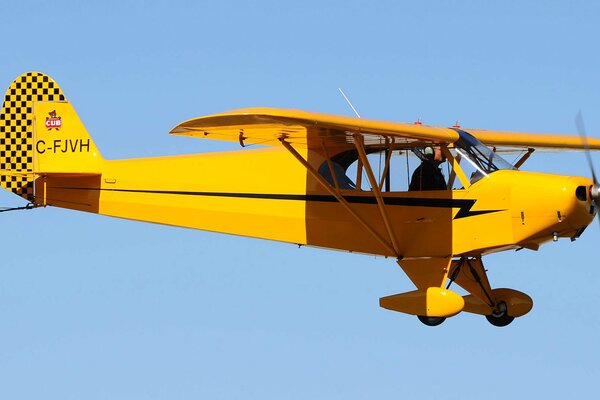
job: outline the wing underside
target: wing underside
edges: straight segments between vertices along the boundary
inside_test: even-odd
[[[422,143],[451,143],[459,137],[453,129],[364,119],[292,110],[260,108],[262,109],[243,109],[220,114],[196,118],[183,122],[171,130],[171,134],[239,142],[246,144],[279,145],[281,139],[299,147],[321,147],[325,142],[328,146],[343,145],[353,145],[357,134],[361,136],[365,145],[381,144],[384,139],[393,140],[397,146],[413,146]]]
[[[441,143],[450,144],[458,140],[459,134],[452,128],[373,120],[296,110],[269,108],[249,108],[195,118],[183,122],[172,129],[171,134],[237,142],[243,145],[256,144],[271,146],[279,145],[282,139],[296,146],[311,148],[315,147],[353,145],[358,134],[366,146],[381,144],[385,141],[394,143],[395,147],[416,147],[430,143]],[[500,151],[511,152],[531,148],[547,150],[600,150],[600,139],[588,138],[586,144],[580,136],[471,129],[461,129],[474,136],[485,145],[496,148]]]

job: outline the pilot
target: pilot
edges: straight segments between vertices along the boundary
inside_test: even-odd
[[[447,185],[445,179],[439,166],[446,160],[445,156],[441,150],[440,146],[434,146],[430,147],[426,147],[423,151],[425,158],[413,173],[409,187],[409,191],[447,190]]]

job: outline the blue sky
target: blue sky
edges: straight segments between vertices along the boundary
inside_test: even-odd
[[[597,393],[600,315],[597,304],[599,226],[595,223],[575,244],[566,240],[544,246],[539,252],[501,253],[487,257],[486,264],[495,287],[514,287],[534,297],[534,310],[505,329],[494,328],[481,317],[463,314],[432,330],[413,318],[378,308],[378,297],[411,290],[411,284],[392,260],[121,220],[49,208],[0,214],[4,250],[0,270],[0,398],[14,399],[239,399],[482,398],[576,397]],[[589,133],[600,138],[598,26],[599,5],[593,1],[419,2],[387,1],[251,1],[88,2],[60,1],[13,1],[0,7],[0,79],[6,88],[19,73],[35,69],[53,76],[74,106],[106,159],[210,151],[230,146],[167,135],[169,128],[188,118],[248,106],[275,106],[349,115],[353,114],[336,89],[342,86],[362,115],[369,118],[449,125],[460,119],[462,126],[574,134],[574,114],[583,109]],[[578,175],[590,175],[583,153],[535,154],[524,169]],[[21,205],[18,198],[2,192],[0,206]]]

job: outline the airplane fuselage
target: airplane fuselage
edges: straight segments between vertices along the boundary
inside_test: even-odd
[[[36,180],[36,203],[97,213],[116,217],[342,250],[388,256],[396,256],[355,220],[351,214],[282,147],[206,154],[111,161],[103,159],[98,165],[98,174],[85,176],[46,175]],[[399,192],[383,192],[382,197],[402,258],[437,257],[483,254],[494,251],[521,247],[534,248],[556,237],[573,237],[593,220],[587,190],[591,183],[587,178],[534,173],[512,170],[499,170],[464,189],[437,191]],[[387,234],[373,191],[339,190],[341,194],[358,216],[371,223],[372,229],[385,238]],[[583,186],[584,199],[578,199],[575,192]],[[311,156],[305,149],[303,155],[310,160]]]

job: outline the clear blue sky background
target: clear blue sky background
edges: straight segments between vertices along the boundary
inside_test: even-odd
[[[51,208],[0,214],[3,250],[0,265],[0,399],[338,399],[391,398],[573,398],[597,395],[600,316],[598,301],[600,231],[596,222],[575,244],[566,240],[544,246],[539,252],[512,252],[489,256],[486,261],[494,287],[512,287],[530,293],[536,303],[532,312],[504,329],[493,328],[481,316],[459,315],[437,328],[427,328],[411,317],[378,308],[378,297],[410,290],[412,285],[392,260],[127,221]],[[174,124],[192,117],[247,106],[276,106],[352,115],[336,88],[344,87],[363,117],[409,122],[421,117],[428,124],[451,125],[459,118],[463,126],[574,134],[574,114],[582,108],[590,134],[600,138],[600,60],[598,48],[600,6],[595,1],[436,1],[424,2],[384,1],[176,1],[5,1],[0,8],[0,80],[6,88],[19,73],[36,69],[54,77],[74,105],[106,159],[210,151],[224,145],[166,135]],[[525,169],[551,172],[590,175],[583,153],[535,154]],[[18,198],[2,192],[0,205],[21,205]]]

